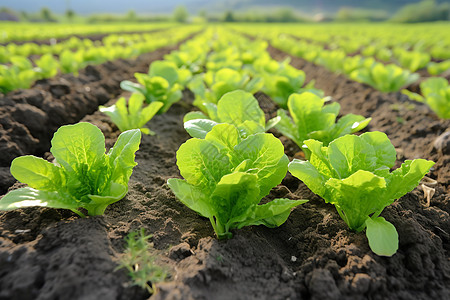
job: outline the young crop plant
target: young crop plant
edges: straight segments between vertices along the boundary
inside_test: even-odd
[[[348,135],[339,138],[331,142],[327,148],[322,142],[311,139],[304,142],[311,152],[310,161],[302,161],[295,159],[288,165],[290,173],[302,181],[316,194],[335,206],[339,214],[351,229],[359,232],[365,229],[370,248],[376,255],[391,256],[395,254],[398,248],[398,235],[394,226],[383,218],[379,216],[385,207],[415,188],[435,163],[424,159],[406,160],[399,168],[390,173],[390,168],[394,166],[396,159],[396,151],[386,135],[381,132],[368,132],[360,136]]]
[[[427,66],[431,59],[430,54],[422,52],[416,51],[409,51],[402,48],[394,48],[394,53],[399,63],[402,67],[406,68],[412,72],[414,72]]]
[[[450,86],[448,82],[445,78],[439,77],[432,77],[420,83],[420,89],[423,96],[406,90],[401,91],[407,95],[413,100],[426,103],[440,118],[445,119],[450,119]]]
[[[198,75],[192,80],[188,86],[195,95],[195,99],[193,104],[206,113],[209,113],[205,103],[211,103],[216,104],[221,97],[227,93],[236,90],[244,90],[251,93],[255,93],[262,87],[263,83],[262,79],[256,77],[251,80],[249,75],[243,73],[229,68],[225,68],[215,72],[209,71],[202,75]]]
[[[419,79],[419,75],[415,73],[411,73],[407,70],[405,70],[393,64],[386,65],[386,66],[380,63],[374,63],[371,67],[365,68],[361,68],[354,71],[350,74],[350,78],[359,82],[365,83],[371,86],[380,91],[385,92],[392,92],[399,91],[402,87],[410,84],[414,82]]]
[[[37,66],[37,68],[35,68],[35,72],[37,73],[37,77],[40,79],[50,78],[55,76],[58,72],[59,66],[58,60],[57,60],[50,54],[44,54],[35,62]]]
[[[4,65],[0,65],[0,91],[5,94],[11,91],[21,88],[26,89],[30,88],[32,84],[36,79],[36,74],[32,67],[32,63],[25,57],[16,56],[11,58],[11,66]]]
[[[259,205],[262,198],[269,194],[270,190],[281,182],[287,171],[288,159],[284,152],[284,148],[281,142],[271,134],[265,133],[258,133],[242,139],[237,128],[230,124],[217,124],[203,139],[193,138],[182,144],[177,152],[177,164],[185,180],[174,178],[168,179],[168,185],[181,202],[204,217],[209,218],[216,234],[219,239],[232,237],[231,230],[251,225],[264,225],[271,228],[279,226],[286,221],[292,208],[307,201],[303,200],[276,199],[265,204]]]
[[[103,214],[107,206],[122,199],[128,191],[128,181],[136,164],[134,160],[135,154],[139,147],[141,136],[141,132],[137,129],[126,131],[121,134],[113,147],[105,155],[105,139],[100,129],[89,123],[80,123],[73,125],[68,125],[60,127],[55,134],[51,142],[52,146],[50,150],[56,160],[56,165],[41,158],[29,155],[19,157],[13,160],[10,170],[12,175],[21,182],[26,183],[29,187],[21,188],[10,192],[0,200],[0,210],[9,210],[26,207],[37,206],[69,209],[81,216],[85,216],[78,208],[86,209],[90,216]]]
[[[289,97],[288,104],[290,118],[284,109],[278,110],[277,114],[280,119],[278,123],[274,127],[283,134],[293,140],[302,150],[308,159],[310,152],[308,148],[303,147],[305,140],[311,139],[315,139],[321,142],[326,146],[332,141],[341,136],[359,131],[365,128],[371,120],[371,118],[365,118],[359,115],[349,114],[342,117],[336,122],[336,119],[339,113],[340,105],[336,102],[326,105],[324,99],[312,93],[307,92],[300,94],[293,94]]]
[[[446,73],[450,74],[450,59],[437,63],[433,62],[430,62],[427,66],[427,70],[430,75],[436,76],[442,74],[446,72]]]
[[[164,104],[161,102],[156,101],[151,103],[144,108],[143,107],[145,98],[143,94],[133,93],[128,101],[128,107],[127,102],[123,96],[117,101],[115,105],[109,107],[101,106],[100,105],[99,110],[109,116],[113,122],[119,129],[122,132],[132,129],[140,129],[142,133],[149,135],[154,135],[155,133],[148,128],[144,127],[145,124],[151,120]]]
[[[311,92],[320,96],[323,96],[323,91],[314,88],[314,82],[312,81],[308,84],[304,86],[305,76],[304,72],[293,67],[289,64],[289,60],[286,60],[281,63],[271,59],[260,59],[254,63],[254,66],[256,74],[261,74],[264,80],[264,84],[261,90],[271,97],[280,107],[286,108],[289,96],[294,93]]]
[[[163,268],[156,264],[156,256],[151,253],[152,247],[148,240],[153,236],[151,235],[146,235],[143,228],[139,231],[134,231],[128,234],[125,240],[127,244],[124,252],[120,260],[120,263],[116,270],[124,268],[127,270],[133,284],[147,290],[151,294],[155,294],[157,291],[155,284],[163,281],[168,277],[168,272]]]
[[[205,103],[205,107],[208,111],[208,115],[198,111],[187,113],[184,118],[184,126],[186,130],[192,137],[204,139],[206,135],[213,127],[219,123],[225,123],[234,125],[238,130],[241,137],[243,138],[256,133],[263,133],[273,127],[279,120],[278,116],[266,124],[265,120],[265,116],[256,99],[252,94],[241,90],[237,90],[232,92],[227,93],[221,97],[217,104],[211,103]]]
[[[180,100],[182,96],[183,85],[187,83],[190,79],[191,75],[190,71],[183,69],[178,69],[175,64],[176,63],[165,61],[156,61],[151,64],[148,74],[134,73],[138,83],[134,83],[128,80],[122,81],[120,85],[122,89],[132,92],[143,94],[147,103],[157,102],[161,102],[164,104],[160,111],[162,113],[167,111],[172,104]]]

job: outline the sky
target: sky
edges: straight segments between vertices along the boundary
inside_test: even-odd
[[[78,14],[86,15],[93,13],[123,13],[133,9],[139,14],[148,14],[171,13],[177,5],[185,5],[191,13],[196,13],[201,9],[205,9],[209,11],[223,11],[230,8],[239,9],[243,7],[247,9],[251,9],[258,5],[264,5],[268,8],[274,5],[285,4],[290,4],[300,10],[307,12],[322,12],[319,10],[333,10],[342,5],[360,5],[365,7],[376,8],[380,6],[388,10],[395,10],[405,4],[419,1],[421,0],[161,0],[56,0],[0,0],[0,7],[5,6],[17,11],[36,12],[45,6],[49,8],[56,13],[63,13],[67,8],[71,8]],[[438,2],[443,2],[447,0],[438,0]]]

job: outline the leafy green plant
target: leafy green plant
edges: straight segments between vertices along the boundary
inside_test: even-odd
[[[278,105],[285,108],[286,107],[289,96],[294,93],[311,92],[323,97],[323,91],[314,88],[314,82],[312,81],[308,84],[304,86],[305,78],[305,73],[301,70],[296,69],[289,64],[289,60],[286,60],[280,63],[273,60],[263,60],[265,59],[256,61],[255,66],[256,71],[264,80],[264,84],[262,87],[262,91],[269,95]]]
[[[195,95],[195,99],[193,104],[208,114],[208,110],[205,103],[211,103],[216,104],[223,95],[229,92],[240,89],[249,92],[254,93],[260,89],[263,83],[260,78],[256,78],[250,79],[250,76],[241,72],[227,68],[223,68],[216,72],[209,71],[202,75],[198,75],[192,80],[188,86]]]
[[[303,148],[304,141],[310,139],[315,139],[320,141],[326,146],[335,139],[341,136],[359,131],[366,127],[372,118],[365,118],[359,115],[349,114],[342,117],[336,122],[336,119],[339,113],[340,105],[336,102],[324,106],[325,100],[312,93],[306,92],[301,94],[293,94],[289,97],[288,104],[289,112],[291,117],[288,116],[285,110],[280,109],[277,113],[280,120],[274,127],[282,133],[294,141],[303,151],[308,158],[309,152],[308,148]]]
[[[56,160],[56,165],[45,160],[31,155],[23,156],[14,159],[11,165],[11,174],[18,180],[29,185],[29,187],[21,188],[10,192],[0,200],[0,210],[10,210],[23,207],[38,206],[69,209],[83,217],[83,213],[78,210],[80,207],[86,209],[91,216],[103,214],[107,206],[123,198],[128,190],[128,181],[135,165],[134,156],[139,147],[141,134],[138,129],[123,132],[109,152],[105,155],[105,139],[100,129],[89,123],[80,123],[73,125],[68,125],[60,127],[53,137],[51,151]]]
[[[302,161],[294,159],[289,165],[289,170],[293,175],[301,180],[316,194],[323,198],[326,202],[334,205],[342,218],[350,228],[359,232],[365,229],[370,248],[378,255],[391,256],[396,253],[398,246],[398,235],[394,226],[383,218],[379,216],[385,207],[415,188],[423,177],[435,163],[424,159],[406,160],[401,167],[392,172],[388,171],[396,162],[396,151],[386,135],[381,132],[368,132],[360,136],[348,135],[338,138],[325,147],[322,142],[310,139],[304,142],[311,152],[311,157],[309,161]]]
[[[84,67],[83,53],[81,51],[75,52],[75,53],[69,50],[66,50],[61,53],[59,58],[60,60],[61,71],[64,73],[74,73],[75,76],[78,76],[78,70]]]
[[[422,68],[426,67],[429,62],[430,62],[431,58],[430,54],[422,52],[416,51],[410,51],[400,48],[395,48],[394,52],[398,61],[401,66],[406,68],[410,70],[412,72],[414,72]]]
[[[244,138],[252,134],[265,132],[271,128],[278,122],[279,118],[274,119],[266,125],[265,120],[265,116],[256,99],[252,94],[241,90],[237,90],[232,92],[227,93],[220,98],[217,105],[213,103],[206,103],[205,106],[208,112],[208,116],[199,111],[187,113],[184,118],[184,126],[187,132],[193,137],[203,139],[212,128],[219,123],[225,123],[234,125],[238,130],[242,138]]]
[[[440,118],[446,119],[450,119],[450,86],[448,82],[445,78],[439,77],[432,77],[420,83],[421,92],[423,96],[406,90],[401,91],[408,96],[413,100],[426,103]]]
[[[436,76],[446,72],[450,73],[450,59],[438,63],[432,62],[430,62],[427,66],[427,70],[430,75]]]
[[[25,89],[30,88],[32,84],[36,79],[36,74],[32,67],[31,61],[24,57],[16,56],[10,58],[12,66],[0,65],[0,92],[5,93],[21,88]]]
[[[191,73],[187,70],[182,71],[175,66],[174,62],[156,61],[151,64],[148,74],[134,73],[138,83],[135,83],[127,80],[122,81],[120,85],[122,89],[136,93],[144,94],[147,103],[157,102],[161,102],[164,104],[160,111],[161,112],[166,112],[172,104],[180,100],[182,96],[182,84],[189,80]]]
[[[284,152],[284,148],[281,142],[271,134],[263,133],[258,133],[242,139],[234,126],[229,124],[217,124],[203,139],[193,138],[182,144],[177,152],[177,164],[185,180],[174,178],[168,179],[168,184],[178,199],[192,210],[209,219],[218,238],[230,238],[233,234],[229,231],[251,225],[264,225],[270,227],[276,227],[284,223],[288,217],[292,208],[307,201],[302,200],[276,199],[265,204],[259,205],[262,198],[285,177],[287,171],[288,159]]]
[[[405,70],[397,66],[392,64],[386,65],[386,66],[380,63],[375,63],[369,68],[361,68],[354,71],[349,76],[354,80],[371,85],[373,87],[383,92],[392,92],[399,91],[402,87],[410,84],[419,79],[419,75],[414,73],[412,74],[407,70]]]
[[[150,103],[147,107],[143,108],[144,100],[145,98],[143,94],[133,93],[128,101],[128,107],[127,102],[123,96],[117,101],[115,105],[109,107],[99,106],[99,110],[109,116],[114,124],[118,127],[121,132],[132,129],[140,129],[142,133],[152,135],[156,134],[148,128],[145,128],[144,125],[151,120],[164,104],[158,101]]]
[[[140,231],[134,231],[128,234],[125,240],[127,244],[124,252],[120,259],[119,263],[120,263],[116,270],[124,268],[127,270],[133,284],[147,290],[150,294],[154,294],[157,290],[155,284],[163,281],[168,277],[168,272],[163,268],[156,264],[156,256],[151,253],[152,248],[149,240],[153,235],[146,235],[143,227]]]
[[[57,60],[50,54],[45,54],[40,57],[35,63],[36,63],[37,67],[35,71],[40,79],[49,78],[53,77],[54,76],[58,73],[59,64]]]

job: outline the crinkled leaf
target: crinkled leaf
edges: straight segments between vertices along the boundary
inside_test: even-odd
[[[286,174],[289,161],[287,157],[284,153],[284,148],[280,140],[269,134],[258,133],[250,136],[235,147],[235,151],[232,158],[233,164],[237,165],[241,162],[249,158],[252,162],[250,169],[247,171],[258,175],[258,180],[260,187],[260,198],[261,198],[268,194],[273,187],[279,184]]]

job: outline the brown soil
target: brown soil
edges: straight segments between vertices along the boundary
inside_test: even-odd
[[[377,92],[371,88],[330,73],[322,68],[293,57],[292,64],[306,71],[308,80],[315,79],[316,85],[341,104],[341,113],[356,113],[374,117],[368,130],[383,130],[388,134],[399,153],[399,163],[405,159],[420,157],[438,161],[430,176],[437,179],[436,193],[429,208],[424,205],[424,197],[421,189],[416,189],[385,209],[382,215],[396,226],[400,239],[399,252],[390,258],[378,257],[370,251],[364,234],[350,231],[332,206],[326,204],[303,184],[288,174],[281,184],[272,191],[267,198],[284,197],[311,200],[295,209],[285,224],[276,229],[254,226],[235,231],[232,239],[224,241],[215,240],[209,221],[199,216],[176,200],[166,183],[168,178],[180,176],[176,165],[175,153],[179,146],[189,137],[183,129],[182,116],[192,109],[192,94],[185,90],[184,101],[176,104],[165,115],[158,115],[147,125],[158,134],[143,137],[140,149],[136,154],[137,165],[130,181],[128,195],[122,200],[110,206],[104,216],[83,218],[63,210],[30,208],[0,213],[0,299],[145,299],[149,297],[144,291],[131,286],[124,270],[115,271],[119,255],[124,249],[123,237],[131,230],[143,227],[153,234],[152,242],[155,248],[161,251],[160,259],[171,271],[172,276],[167,282],[159,284],[159,291],[151,299],[450,299],[450,270],[449,255],[450,245],[449,162],[450,158],[449,135],[442,135],[450,126],[450,121],[441,121],[425,106],[416,103],[413,110],[410,102],[398,93],[386,94]],[[100,127],[107,137],[107,144],[111,146],[118,134],[117,129],[99,111],[83,119]],[[273,114],[277,108],[266,95],[258,92],[257,97],[268,116]],[[297,146],[281,136],[290,158],[299,150]],[[270,53],[281,60],[286,54],[271,48]]]

